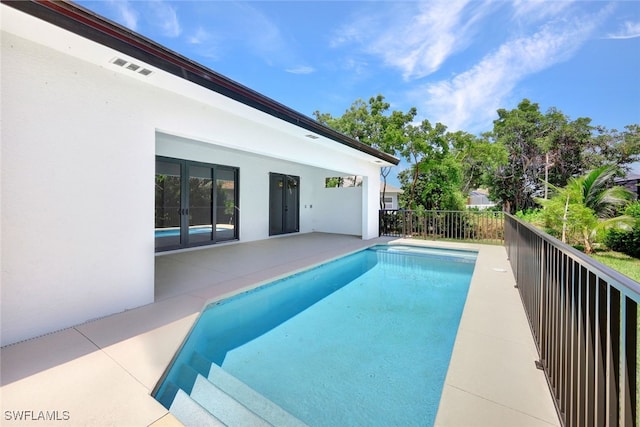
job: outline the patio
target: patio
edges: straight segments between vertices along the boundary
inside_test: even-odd
[[[364,241],[357,237],[318,233],[309,233],[247,243],[221,245],[202,250],[156,256],[155,303],[6,347],[0,350],[1,368],[0,404],[2,408],[3,425],[28,425],[31,419],[38,425],[46,425],[42,417],[57,425],[108,425],[157,426],[180,425],[174,417],[151,397],[150,393],[205,302],[377,243],[392,241],[415,244],[420,241],[385,238]],[[460,326],[436,422],[439,426],[560,426],[543,372],[536,369],[534,362],[538,357],[504,247],[496,246],[426,242],[430,245],[472,248],[480,251]]]

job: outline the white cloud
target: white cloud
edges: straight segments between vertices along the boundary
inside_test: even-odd
[[[206,29],[220,45],[225,44],[226,49],[237,44],[242,45],[242,49],[251,53],[260,58],[269,65],[281,65],[285,63],[290,66],[293,62],[291,50],[284,38],[278,26],[264,13],[260,9],[258,3],[237,2],[202,2],[210,7],[210,16],[206,16]]]
[[[348,23],[341,26],[330,35],[329,46],[332,48],[336,48],[349,43],[363,43],[371,37],[372,29],[375,28],[379,28],[380,23],[379,21],[381,17],[374,14],[369,14],[365,12],[361,14],[351,22]]]
[[[345,58],[341,63],[342,68],[348,71],[350,75],[357,76],[364,76],[368,74],[368,70],[370,66],[369,63],[361,59],[350,57],[352,58]]]
[[[202,44],[207,42],[211,37],[210,33],[203,28],[202,27],[198,27],[195,31],[194,33],[187,37],[187,39],[188,43],[198,45]]]
[[[131,5],[128,1],[119,1],[111,0],[109,3],[111,7],[115,8],[120,17],[119,21],[126,27],[136,32],[138,25],[138,13]]]
[[[640,37],[640,22],[632,22],[628,21],[624,23],[624,26],[618,32],[614,33],[608,35],[607,38],[614,39],[627,39]]]
[[[242,51],[242,55],[252,55],[260,59],[268,65],[294,69],[298,68],[297,64],[306,62],[296,57],[291,47],[287,42],[280,29],[260,7],[259,3],[228,1],[200,1],[184,6],[184,21],[187,22],[189,10],[192,14],[189,25],[184,28],[184,40],[195,48],[197,55],[215,60],[221,60]],[[176,9],[164,10],[167,31],[172,28],[171,22],[175,22],[175,28],[179,28],[177,19],[172,19],[176,15]],[[161,5],[162,1],[156,0],[153,4]],[[177,9],[183,4],[176,1]]]
[[[451,55],[465,48],[470,42],[475,30],[475,25],[481,17],[495,6],[487,2],[460,0],[440,0],[425,2],[382,3],[386,6],[373,13],[364,13],[352,22],[340,28],[335,34],[330,42],[331,47],[338,47],[350,43],[360,44],[365,52],[381,58],[389,66],[399,69],[405,80],[419,79],[437,71]]]
[[[526,77],[567,59],[586,41],[596,26],[599,17],[580,17],[556,26],[546,25],[529,37],[522,37],[506,42],[494,52],[486,56],[472,68],[450,79],[425,85],[420,95],[429,99],[424,103],[425,115],[448,126],[452,130],[465,130],[473,132],[489,130],[497,109],[505,106],[511,93],[518,83]]]
[[[173,7],[162,0],[155,0],[149,3],[149,6],[154,16],[152,23],[158,26],[162,29],[164,35],[168,37],[179,37],[182,31],[176,11]]]
[[[310,74],[316,71],[313,67],[307,66],[301,65],[303,66],[298,66],[293,68],[289,68],[285,70],[286,72],[294,74]]]
[[[215,34],[212,34],[203,27],[197,27],[192,33],[186,36],[186,42],[193,46],[194,53],[201,57],[203,57],[215,61],[219,60],[224,49],[221,48],[221,42]]]
[[[458,48],[461,38],[452,31],[459,26],[460,14],[465,5],[466,0],[450,2],[439,2],[420,7],[420,12],[403,27],[396,27],[384,33],[379,39],[374,41],[370,48],[371,52],[381,55],[386,63],[400,69],[405,79],[418,78],[428,75],[437,70],[448,56]]]
[[[515,0],[512,4],[514,17],[520,20],[532,22],[558,16],[561,12],[572,5],[573,1],[563,0],[565,1],[535,0]]]

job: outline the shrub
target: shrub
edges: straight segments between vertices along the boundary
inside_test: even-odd
[[[640,228],[636,227],[632,231],[610,230],[605,238],[604,242],[606,246],[615,251],[624,253],[635,258],[640,258]]]
[[[523,220],[523,221],[531,223],[538,226],[544,224],[544,214],[543,210],[539,209],[528,209],[524,211],[519,211],[515,213],[516,217]]]
[[[633,217],[636,219],[633,229],[629,231],[618,230],[612,229],[608,231],[604,240],[604,244],[612,250],[623,253],[636,258],[640,258],[640,201],[636,201],[628,206],[624,211],[625,215]]]

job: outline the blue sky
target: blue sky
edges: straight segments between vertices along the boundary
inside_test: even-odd
[[[543,112],[555,106],[571,118],[590,117],[593,124],[622,130],[625,125],[640,123],[640,1],[425,1],[249,1],[106,1],[79,1],[82,5],[230,78],[309,116],[316,110],[339,116],[356,100],[382,94],[394,109],[405,111],[415,105],[419,118],[444,123],[451,130],[463,130],[476,134],[490,130],[498,108],[513,109],[525,97],[539,104]]]

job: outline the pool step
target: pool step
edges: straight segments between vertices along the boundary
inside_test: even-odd
[[[189,364],[181,364],[178,370],[178,374],[175,379],[176,383],[169,383],[161,397],[162,399],[170,402],[170,411],[183,423],[196,426],[202,416],[201,412],[206,411],[214,419],[228,426],[267,426],[271,425],[225,392],[210,382],[193,367]],[[197,419],[192,424],[188,414],[195,403],[198,407],[194,409]],[[174,413],[173,406],[177,405],[178,412]],[[185,421],[181,418],[186,416]]]
[[[196,402],[186,393],[181,389],[178,390],[169,409],[171,413],[182,423],[187,427],[195,427],[210,426],[212,427],[225,426],[225,424]]]
[[[308,425],[303,422],[238,379],[198,352],[194,352],[189,363],[193,370],[206,377],[213,384],[268,422],[272,425],[286,427],[303,427]]]
[[[306,426],[306,424],[238,379],[224,370],[216,364],[211,363],[208,376],[208,380],[227,393],[255,413],[259,415],[270,423],[275,426],[290,427],[301,427]]]
[[[272,426],[271,424],[253,412],[202,376],[198,374],[190,394],[191,398],[215,417],[228,426],[241,426],[264,427]]]

